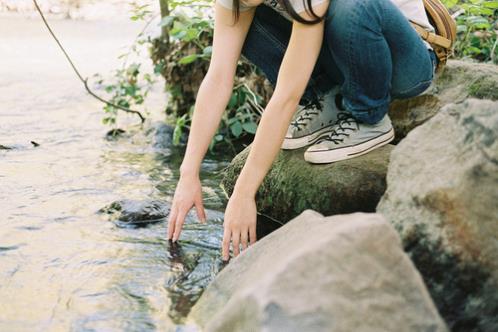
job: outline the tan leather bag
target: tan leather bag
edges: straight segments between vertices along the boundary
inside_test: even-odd
[[[431,45],[435,52],[439,60],[439,63],[436,71],[440,71],[444,66],[449,56],[452,55],[454,44],[456,40],[456,22],[445,7],[440,0],[423,0],[426,11],[430,22],[435,28],[435,33],[430,32],[414,22],[410,22],[421,37]]]

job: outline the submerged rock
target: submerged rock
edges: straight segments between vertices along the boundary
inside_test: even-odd
[[[313,211],[307,210],[281,228],[259,241],[228,264],[207,288],[191,312],[190,318],[207,331],[428,331],[446,331],[445,324],[439,316],[419,274],[401,247],[400,240],[394,229],[380,215],[359,213],[329,217],[325,217]]]
[[[126,132],[125,130],[119,128],[115,128],[110,130],[106,133],[105,138],[110,141],[115,140],[123,136]]]
[[[468,100],[459,104],[449,105],[425,124],[412,131],[393,151],[387,178],[388,188],[377,209],[393,224],[400,234],[405,248],[422,274],[439,310],[453,331],[498,331],[498,148],[498,102],[474,100]]]
[[[169,214],[170,206],[163,201],[151,200],[153,201],[122,200],[111,203],[111,204],[99,210],[100,213],[105,213],[110,215],[110,219],[119,227],[144,227],[150,224],[165,221]]]
[[[155,149],[162,150],[169,150],[173,146],[175,138],[176,133],[175,132],[175,127],[163,122],[159,122],[153,126],[153,142],[152,144]],[[178,145],[186,145],[188,138],[188,133],[185,129],[179,134],[178,141]]]
[[[443,106],[453,103],[461,102],[470,97],[485,99],[498,100],[498,66],[495,65],[453,60],[449,61],[445,69],[441,74],[437,76],[430,88],[421,95],[409,99],[395,100],[391,103],[389,113],[391,119],[396,133],[396,142],[398,142],[416,127],[422,124],[438,113]]]
[[[0,144],[0,150],[11,150],[12,148],[11,147]]]
[[[288,221],[306,209],[312,209],[326,215],[356,212],[374,212],[376,206],[385,190],[385,179],[389,156],[393,146],[387,145],[368,154],[352,159],[330,164],[320,165],[314,165],[307,162],[303,159],[304,148],[291,151],[280,151],[269,172],[266,176],[257,194],[258,211],[280,221]],[[235,183],[250,150],[250,145],[234,158],[223,174],[222,185],[227,193],[231,195]]]
[[[159,123],[154,126],[153,139],[153,147],[157,149],[166,149],[170,148],[173,142],[173,138],[174,128],[171,126],[165,123],[161,122],[162,123]]]

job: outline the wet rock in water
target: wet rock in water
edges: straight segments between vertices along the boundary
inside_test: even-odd
[[[207,288],[192,310],[189,318],[196,322],[206,331],[414,331],[443,331],[447,330],[434,305],[417,270],[402,249],[399,237],[393,227],[379,215],[359,213],[326,217],[308,209],[296,218],[258,242],[228,264]]]
[[[3,145],[0,144],[0,150],[10,150],[13,148]]]
[[[157,149],[169,149],[173,144],[175,128],[167,123],[161,122],[155,126],[153,142],[152,146]],[[179,145],[183,145],[187,144],[188,137],[188,133],[185,131],[183,131],[180,136],[179,141]]]
[[[258,211],[280,221],[288,221],[306,209],[312,209],[326,215],[356,212],[374,212],[376,206],[385,190],[385,179],[389,157],[393,145],[387,145],[357,158],[329,164],[319,165],[310,164],[304,160],[303,155],[305,148],[289,151],[280,151],[257,193],[257,198]],[[230,196],[235,183],[250,150],[250,145],[234,158],[223,174],[222,185]]]
[[[154,126],[153,147],[157,149],[169,149],[173,143],[173,139],[174,127],[168,124],[161,122]]]
[[[106,133],[106,136],[105,136],[107,140],[115,140],[120,137],[124,134],[126,133],[126,131],[122,129],[119,128],[115,128],[110,130]]]
[[[498,331],[498,153],[498,102],[470,99],[465,102],[448,106],[426,123],[412,131],[393,151],[387,177],[388,188],[377,209],[398,229],[405,248],[422,274],[436,304],[452,331]]]
[[[395,142],[398,142],[407,135],[409,131],[422,124],[439,112],[442,107],[449,104],[461,102],[470,97],[482,99],[498,100],[498,66],[495,65],[453,60],[449,61],[445,69],[441,74],[437,76],[432,85],[427,91],[420,95],[413,98],[399,100],[395,100],[391,103],[389,112],[396,134]]]
[[[111,220],[119,227],[144,227],[150,224],[165,221],[169,214],[170,207],[166,202],[155,200],[148,201],[126,200],[121,200],[112,203],[98,211],[109,215]]]

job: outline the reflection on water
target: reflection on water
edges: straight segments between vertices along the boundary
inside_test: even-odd
[[[207,159],[203,165],[203,189],[208,216],[208,224],[198,224],[194,209],[188,217],[179,244],[173,245],[165,240],[166,225],[164,221],[140,228],[119,227],[98,210],[112,202],[123,199],[171,201],[178,175],[183,150],[154,148],[154,124],[148,123],[144,131],[131,125],[136,119],[125,117],[127,133],[116,140],[105,140],[106,128],[100,124],[102,107],[85,94],[38,21],[18,21],[0,19],[0,144],[13,149],[0,149],[0,331],[50,330],[101,331],[119,331],[168,330],[181,322],[206,285],[221,268],[220,247],[222,232],[222,213],[225,202],[218,186],[217,172],[229,162],[220,158]],[[57,21],[53,25],[85,72],[108,72],[121,46],[126,45],[140,27],[131,26],[127,23]],[[160,110],[165,100],[161,93],[156,91],[158,98],[150,108]],[[30,141],[40,143],[36,148]]]

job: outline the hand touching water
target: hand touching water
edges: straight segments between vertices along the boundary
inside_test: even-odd
[[[230,198],[225,211],[224,222],[224,233],[222,247],[222,252],[223,260],[227,261],[229,257],[230,243],[232,242],[234,256],[239,256],[241,245],[243,250],[256,242],[256,217],[257,211],[254,197],[239,195],[234,193]],[[179,237],[187,214],[192,207],[195,206],[198,217],[201,223],[205,223],[206,219],[202,199],[202,194],[200,178],[191,176],[182,176],[179,181],[176,188],[168,221],[168,226],[167,239],[177,241]]]
[[[186,215],[193,206],[195,206],[198,217],[201,223],[206,223],[206,218],[202,200],[201,182],[198,176],[181,176],[176,188],[171,209],[169,216],[168,225],[167,239],[175,241],[179,238]]]
[[[224,232],[222,248],[222,256],[225,261],[229,259],[230,240],[232,243],[234,256],[238,255],[240,251],[239,245],[242,245],[242,249],[245,250],[249,244],[253,245],[256,241],[256,219],[257,211],[254,197],[248,196],[238,195],[234,192],[230,198],[225,211],[224,220]]]

